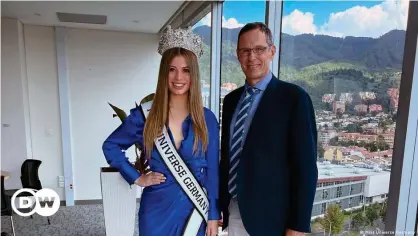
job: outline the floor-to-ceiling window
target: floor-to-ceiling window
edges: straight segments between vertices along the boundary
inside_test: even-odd
[[[245,76],[241,69],[236,52],[239,32],[246,23],[253,22],[261,22],[265,23],[266,1],[225,1],[223,5],[222,30],[222,47],[221,62],[222,60],[221,69],[221,99],[231,91],[245,84]]]
[[[405,44],[405,32],[409,5],[407,1],[284,1],[279,13],[275,10],[269,9],[269,20],[273,11],[281,20],[281,34],[280,41],[276,45],[280,52],[278,73],[279,79],[294,83],[305,89],[311,96],[316,113],[318,133],[318,161],[319,179],[312,214],[312,235],[323,234],[331,229],[331,233],[338,233],[358,235],[362,231],[377,232],[385,229],[385,214],[391,176],[392,163],[400,85]],[[222,18],[221,63],[220,69],[212,73],[220,73],[220,92],[219,111],[222,112],[223,97],[227,94],[245,83],[245,77],[237,61],[236,48],[239,30],[247,23],[257,21],[268,23],[270,28],[277,27],[266,21],[266,1],[226,1],[222,4],[223,12]],[[202,90],[206,86],[210,95],[217,97],[210,89],[211,79],[211,58],[209,53],[201,59]],[[194,31],[203,36],[208,45],[213,44],[210,40],[210,32],[211,20],[210,13],[194,25]],[[327,215],[330,209],[337,209],[335,216]]]
[[[210,76],[211,62],[210,64],[211,53],[210,49],[211,45],[211,29],[212,31],[211,22],[211,12],[210,12],[197,22],[193,27],[193,32],[199,35],[203,40],[204,44],[203,49],[204,53],[199,59],[201,86],[203,105],[208,108],[210,104]]]
[[[312,214],[312,232],[319,235],[330,230],[332,234],[342,233],[357,234],[366,230],[373,232],[384,229],[387,199],[389,188],[400,84],[402,68],[408,7],[408,1],[388,1],[335,1],[331,2],[309,1],[284,1],[282,7],[282,26],[279,66],[279,79],[299,85],[308,92],[312,99],[316,114],[318,134],[318,161],[319,179]]]
[[[221,73],[220,104],[220,119],[222,116],[222,112],[223,98],[230,92],[241,86],[243,86],[245,82],[245,76],[240,66],[236,52],[239,32],[244,25],[251,22],[261,22],[265,23],[266,11],[266,1],[225,1],[223,4],[222,29],[222,36],[221,67]]]

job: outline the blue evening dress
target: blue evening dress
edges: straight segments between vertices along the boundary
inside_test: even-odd
[[[151,171],[161,173],[166,177],[166,181],[158,185],[152,185],[144,188],[140,201],[140,206],[138,214],[139,226],[139,236],[178,236],[182,235],[187,220],[193,209],[193,204],[189,199],[164,163],[159,153],[154,145],[149,163]],[[180,147],[177,151],[200,184],[206,189],[208,195],[209,205],[208,220],[220,220],[220,213],[218,199],[219,165],[219,124],[213,112],[206,108],[204,108],[205,119],[208,131],[209,140],[207,149],[205,153],[199,152],[193,155],[194,134],[190,115],[183,121],[182,130],[184,139],[181,143]],[[117,129],[113,131],[103,144],[103,150],[107,163],[118,170],[122,176],[130,185],[134,184],[134,181],[142,175],[134,168],[127,158],[124,151],[136,143],[140,143],[143,147],[143,133],[145,120],[140,107],[130,109],[130,113],[128,116]],[[198,235],[205,236],[206,224],[203,223],[200,228]],[[174,145],[172,133],[167,126],[168,133]],[[198,148],[201,149],[201,143]]]

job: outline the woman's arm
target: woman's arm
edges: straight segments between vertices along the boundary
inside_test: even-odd
[[[206,153],[206,157],[208,162],[207,181],[207,188],[209,204],[208,220],[217,220],[221,219],[220,215],[219,202],[219,124],[214,114],[210,110],[208,116],[207,123],[209,140],[207,149]]]
[[[123,151],[126,150],[134,144],[138,143],[142,144],[143,140],[144,118],[140,110],[140,106],[136,108],[132,109],[131,108],[130,113],[127,117],[117,129],[113,131],[110,135],[104,142],[102,146],[103,152],[107,162],[110,166],[117,169],[121,174],[126,181],[130,184],[134,184],[135,180],[139,178],[141,175],[131,164]]]

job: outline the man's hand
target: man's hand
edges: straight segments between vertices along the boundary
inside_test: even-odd
[[[218,232],[218,220],[208,220],[206,234],[206,236],[216,236]]]
[[[223,225],[223,219],[222,217],[219,221],[218,219],[218,227],[222,227]]]
[[[289,229],[286,231],[286,236],[304,236],[305,234],[306,233],[296,231]]]
[[[141,187],[147,187],[147,186],[159,184],[165,181],[166,179],[163,174],[155,172],[151,172],[153,173],[148,173],[150,174],[140,176],[139,178],[135,180],[135,184]]]

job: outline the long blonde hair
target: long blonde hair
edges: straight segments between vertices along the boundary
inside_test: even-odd
[[[199,141],[202,145],[202,151],[205,152],[208,144],[208,130],[207,130],[201,93],[200,84],[200,75],[197,57],[192,52],[182,48],[173,48],[168,50],[163,54],[160,65],[157,87],[152,106],[147,119],[144,130],[144,150],[148,159],[151,155],[155,138],[161,134],[163,126],[168,124],[169,104],[170,94],[168,84],[168,77],[171,61],[177,56],[183,56],[188,64],[191,79],[191,83],[188,95],[188,105],[191,116],[195,137],[194,141],[193,152],[196,153],[199,148]]]

